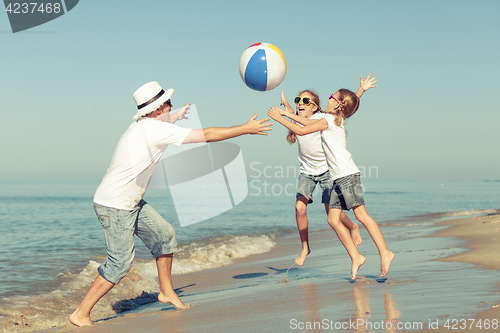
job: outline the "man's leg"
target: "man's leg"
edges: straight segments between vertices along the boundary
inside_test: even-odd
[[[135,251],[134,248],[134,237],[136,210],[130,211],[125,211],[94,204],[94,209],[103,228],[106,244],[108,257],[101,265],[98,270],[99,274],[94,281],[81,303],[69,318],[72,323],[77,326],[84,326],[93,324],[90,318],[90,313],[92,309],[99,300],[103,296],[116,284],[108,280],[110,280],[117,283],[124,277],[131,267]]]
[[[136,234],[151,251],[151,253],[156,259],[160,285],[160,293],[158,297],[160,302],[173,304],[179,310],[192,307],[183,303],[174,291],[172,283],[171,272],[173,256],[173,252],[177,251],[177,243],[174,229],[169,223],[148,204],[143,200],[138,204],[141,208],[139,214],[137,222]]]
[[[69,318],[70,322],[79,327],[83,326],[94,325],[90,318],[90,313],[95,304],[108,292],[112,289],[115,284],[108,281],[99,275],[98,275],[94,281],[86,295],[81,303],[78,307]]]
[[[158,297],[159,301],[165,303],[170,303],[174,305],[177,310],[187,309],[191,307],[191,305],[187,305],[183,303],[175,292],[173,288],[171,275],[171,271],[173,256],[173,254],[171,253],[156,258],[156,262],[157,266],[160,285],[160,293]]]

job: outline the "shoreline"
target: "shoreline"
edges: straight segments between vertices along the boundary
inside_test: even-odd
[[[449,220],[438,222],[437,225],[449,227],[439,231],[427,237],[450,237],[457,238],[465,242],[464,247],[468,249],[462,253],[437,259],[438,261],[447,262],[464,262],[472,264],[477,268],[500,271],[500,256],[494,254],[500,253],[500,214],[491,214],[491,215]],[[495,319],[500,320],[500,295],[498,296],[499,301],[491,305],[484,303],[484,310],[475,314],[474,318],[477,323],[480,319],[483,324],[485,320],[491,321]],[[437,329],[428,329],[419,331],[423,333],[438,332],[450,332],[449,328],[440,327]],[[460,329],[460,323],[455,331],[473,332],[477,331],[477,327]],[[500,282],[498,282],[495,292],[500,292]],[[451,316],[450,319],[458,319]]]
[[[469,249],[466,252],[459,254],[439,259],[440,261],[451,262],[466,262],[475,264],[477,268],[500,270],[500,256],[491,256],[492,253],[500,253],[500,214],[487,214],[489,215],[442,221],[437,223],[437,225],[450,226],[450,228],[441,230],[428,237],[452,237],[459,238],[466,241],[464,247]]]
[[[500,215],[489,215],[436,222],[432,227],[426,226],[401,229],[388,227],[382,229],[390,247],[397,255],[386,280],[377,277],[377,253],[368,235],[364,231],[362,250],[368,261],[361,269],[355,284],[349,281],[349,259],[333,231],[316,231],[310,233],[312,252],[302,267],[291,265],[300,250],[299,236],[294,233],[276,238],[277,245],[269,252],[235,260],[232,265],[204,271],[173,276],[174,287],[184,302],[194,304],[191,310],[175,311],[173,306],[156,302],[137,310],[99,321],[92,328],[60,327],[42,332],[160,332],[164,330],[186,332],[230,332],[301,331],[299,323],[319,323],[335,315],[336,320],[344,322],[355,319],[373,320],[381,318],[390,323],[411,319],[420,313],[420,318],[435,318],[429,314],[437,310],[448,311],[439,315],[439,329],[423,330],[419,332],[439,332],[450,331],[442,326],[446,318],[452,319],[469,318],[472,312],[477,320],[500,319],[500,307],[491,308],[499,304],[500,294],[490,295],[488,301],[471,303],[470,308],[457,307],[456,300],[445,298],[455,289],[466,289],[470,281],[460,278],[460,274],[488,275],[482,269],[489,270],[494,278],[486,277],[487,281],[497,278],[500,258],[489,258],[487,251],[498,253],[500,244],[494,238],[500,234]],[[422,310],[419,305],[415,311],[409,308],[423,302],[431,304]],[[437,245],[436,237],[444,239],[446,244]],[[441,279],[435,277],[434,269],[440,269]],[[401,236],[406,229],[410,229],[412,236]],[[376,330],[376,332],[397,332],[397,330]],[[331,326],[324,330],[342,331]],[[499,290],[498,282],[490,292]],[[429,297],[430,301],[425,301],[420,297]],[[453,318],[453,311],[461,314]],[[436,309],[426,309],[433,304]],[[285,283],[285,273],[289,281]],[[427,329],[427,319],[423,323]],[[464,246],[470,249],[463,252]],[[437,294],[444,289],[443,295]],[[448,251],[443,257],[443,251]]]

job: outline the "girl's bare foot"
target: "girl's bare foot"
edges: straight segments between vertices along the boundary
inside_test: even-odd
[[[387,274],[389,270],[390,265],[393,259],[395,258],[395,254],[392,252],[390,251],[386,251],[388,252],[382,255],[381,256],[381,277],[385,277]]]
[[[358,226],[357,224],[353,222],[353,229],[351,230],[350,231],[351,236],[355,246],[358,247],[362,244],[362,241]]]
[[[351,275],[351,279],[355,281],[356,277],[359,267],[365,263],[366,259],[361,255],[360,255],[355,258],[352,259]]]
[[[93,323],[90,318],[90,316],[80,316],[78,312],[78,310],[76,310],[70,315],[69,320],[72,324],[78,327],[86,326],[90,326],[94,324]]]
[[[302,266],[308,254],[310,254],[311,251],[308,249],[303,249],[299,255],[295,260],[295,263],[300,266]]]
[[[181,310],[188,309],[192,307],[191,304],[187,304],[183,303],[177,295],[173,296],[170,297],[165,294],[161,292],[160,293],[158,297],[158,300],[163,303],[169,303],[175,306],[176,310]]]

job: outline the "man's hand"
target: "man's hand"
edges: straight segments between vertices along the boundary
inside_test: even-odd
[[[176,112],[174,114],[170,115],[170,121],[172,124],[176,122],[177,121],[184,119],[188,119],[186,115],[190,113],[189,108],[191,104],[188,101],[188,103]]]
[[[179,110],[176,113],[176,115],[179,115],[179,119],[177,120],[187,119],[189,119],[185,116],[190,113],[189,108],[191,104],[189,102]]]
[[[273,129],[269,127],[272,126],[272,123],[265,123],[271,119],[269,118],[265,118],[260,120],[256,120],[256,119],[258,115],[256,111],[254,115],[247,121],[246,126],[248,130],[248,134],[268,135],[269,134],[265,131],[270,131]]]

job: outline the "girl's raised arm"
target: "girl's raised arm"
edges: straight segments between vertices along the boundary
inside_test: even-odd
[[[285,110],[281,114],[290,118],[290,115],[294,115],[295,114],[292,107],[291,106],[286,99],[284,95],[284,91],[282,88],[281,93],[281,106],[282,104],[285,108]]]
[[[360,86],[356,92],[356,95],[359,99],[363,94],[363,93],[369,89],[378,86],[374,84],[378,82],[378,81],[376,77],[374,77],[370,79],[370,77],[372,74],[371,72],[364,81],[362,78],[362,76],[360,76]]]

